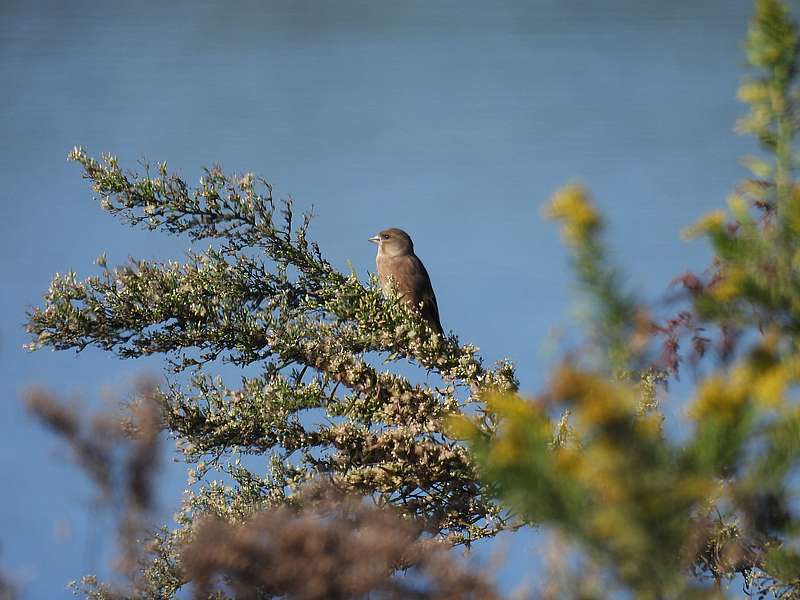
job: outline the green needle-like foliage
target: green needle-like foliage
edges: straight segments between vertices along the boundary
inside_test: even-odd
[[[296,221],[290,201],[275,203],[268,184],[251,176],[229,177],[217,169],[207,171],[195,190],[160,164],[157,175],[125,173],[111,155],[97,162],[78,147],[69,156],[81,165],[104,209],[131,224],[211,243],[207,250],[188,252],[185,263],[136,261],[112,269],[101,256],[100,274],[80,281],[73,272],[55,276],[40,308],[29,313],[28,329],[34,338],[30,348],[83,349],[92,345],[128,358],[157,354],[164,355],[173,374],[161,389],[165,425],[189,460],[199,463],[192,476],[201,480],[186,499],[178,530],[166,532],[149,568],[150,589],[168,596],[183,583],[175,564],[163,569],[163,562],[177,561],[173,542],[189,538],[196,517],[210,515],[237,523],[263,508],[293,503],[293,491],[309,479],[326,478],[342,491],[366,496],[421,521],[432,536],[460,545],[497,533],[506,526],[506,516],[476,477],[467,448],[444,435],[445,416],[480,409],[480,395],[487,390],[510,390],[516,387],[512,365],[504,363],[489,371],[482,365],[475,347],[435,335],[404,302],[385,298],[373,278],[365,286],[355,275],[338,272],[307,237],[308,215]],[[222,361],[259,371],[234,388],[215,375],[214,367]],[[409,360],[442,385],[414,383],[391,367]],[[264,470],[252,470],[239,458],[243,453],[267,456]],[[213,481],[209,469],[223,472]]]

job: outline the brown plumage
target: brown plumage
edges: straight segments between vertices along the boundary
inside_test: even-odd
[[[385,229],[369,240],[378,246],[376,262],[379,277],[384,293],[389,293],[392,283],[397,294],[418,312],[439,335],[444,335],[440,321],[437,302],[429,276],[422,262],[414,253],[413,243],[408,234],[397,228]]]

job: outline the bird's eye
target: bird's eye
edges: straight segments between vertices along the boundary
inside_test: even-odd
[[[388,234],[384,234],[381,236],[383,240],[389,239],[390,236]]]

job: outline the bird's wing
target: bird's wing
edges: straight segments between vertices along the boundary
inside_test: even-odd
[[[399,293],[416,308],[422,303],[421,314],[438,333],[442,334],[443,330],[441,326],[437,302],[428,273],[420,259],[415,255],[411,254],[406,256],[398,257],[392,260],[391,274],[394,278]]]

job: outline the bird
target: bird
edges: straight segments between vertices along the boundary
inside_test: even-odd
[[[388,228],[368,239],[377,245],[376,265],[380,282],[384,295],[388,295],[392,290],[418,313],[438,335],[443,336],[443,331],[440,320],[437,302],[428,272],[422,262],[415,254],[412,240],[406,232],[397,228]]]

